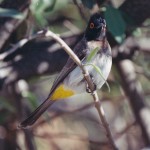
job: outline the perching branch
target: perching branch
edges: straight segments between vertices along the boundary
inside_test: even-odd
[[[90,76],[87,69],[85,67],[81,62],[79,58],[76,55],[64,41],[58,36],[52,32],[47,30],[45,33],[43,32],[44,33],[46,37],[51,37],[58,42],[67,53],[73,60],[81,69],[83,73],[83,75],[87,83],[89,88],[90,88],[93,98],[95,105],[95,107],[98,112],[99,116],[106,131],[108,139],[111,145],[114,150],[117,150],[117,148],[114,142],[109,126],[107,122],[103,108],[99,100],[98,95],[94,88],[94,85]]]

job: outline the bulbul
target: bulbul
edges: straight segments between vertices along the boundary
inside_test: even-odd
[[[105,82],[108,76],[111,69],[112,62],[111,49],[107,40],[106,35],[106,24],[105,19],[104,19],[100,16],[101,15],[97,13],[91,16],[84,34],[82,38],[77,44],[73,50],[75,54],[79,57],[83,64],[87,64],[87,58],[96,47],[98,49],[97,53],[90,59],[88,63],[92,64],[100,68],[101,71],[103,75],[103,77],[99,75],[99,73],[92,67],[94,66],[86,65],[86,69],[87,69],[91,77],[96,89],[100,89]],[[31,125],[35,123],[38,118],[45,112],[47,108],[51,106],[55,101],[68,98],[77,94],[83,93],[87,91],[87,84],[84,78],[81,70],[71,58],[69,57],[66,64],[54,82],[49,94],[47,98],[35,111],[31,113],[31,115],[20,124],[20,127],[26,127]]]

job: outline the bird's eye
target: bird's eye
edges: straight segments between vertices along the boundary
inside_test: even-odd
[[[94,23],[90,23],[90,28],[93,29],[94,27]]]

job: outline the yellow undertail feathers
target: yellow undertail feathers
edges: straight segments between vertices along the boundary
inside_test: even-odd
[[[50,100],[55,100],[64,99],[74,95],[76,93],[74,91],[66,87],[64,86],[66,85],[61,84],[61,85],[57,87],[57,88],[54,92],[52,96],[51,95]]]

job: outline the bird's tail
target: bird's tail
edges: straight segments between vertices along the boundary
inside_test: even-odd
[[[47,108],[53,104],[55,102],[53,100],[49,100],[48,97],[36,110],[31,113],[29,117],[22,122],[20,123],[19,128],[24,128],[28,126],[30,126],[35,123],[40,116],[45,112]]]

